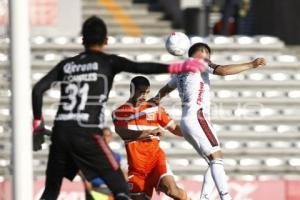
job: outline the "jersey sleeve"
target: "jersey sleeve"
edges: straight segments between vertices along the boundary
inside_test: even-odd
[[[55,67],[49,72],[39,81],[34,85],[32,92],[32,102],[33,114],[35,119],[40,119],[42,115],[42,109],[43,93],[50,88],[51,85],[56,82],[62,80],[62,75],[60,71],[61,67],[61,64],[59,64]]]
[[[128,125],[127,121],[125,119],[126,117],[125,112],[128,112],[124,109],[120,108],[117,109],[112,112],[112,119],[115,126],[120,126],[127,127]]]
[[[173,75],[170,81],[167,83],[169,87],[174,88],[178,87],[177,86],[177,77],[174,75]]]
[[[151,74],[168,73],[168,65],[159,63],[149,62],[135,62],[125,58],[119,56],[113,55],[111,57],[111,61],[115,74],[122,72],[140,73],[145,74]]]
[[[159,107],[158,112],[158,122],[161,127],[166,128],[168,127],[173,123],[175,122],[173,120],[165,110],[163,107]]]

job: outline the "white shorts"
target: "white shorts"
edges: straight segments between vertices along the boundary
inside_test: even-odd
[[[183,134],[184,138],[190,143],[201,156],[205,156],[206,157],[219,150],[220,150],[220,147],[219,142],[214,130],[211,125],[210,121],[205,120],[210,118],[209,117],[203,113],[202,109],[199,109],[197,113],[197,111],[193,112],[188,112],[190,113],[184,116],[183,114],[181,121],[181,127]]]

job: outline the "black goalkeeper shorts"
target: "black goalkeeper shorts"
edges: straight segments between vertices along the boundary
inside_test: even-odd
[[[96,177],[105,177],[105,175],[118,170],[120,167],[111,150],[102,137],[100,131],[96,131],[95,129],[82,128],[78,127],[54,127],[52,137],[51,136],[52,143],[50,147],[49,157],[47,169],[46,173],[48,178],[54,176],[62,176],[72,180],[78,172],[80,169],[87,179],[90,180]]]

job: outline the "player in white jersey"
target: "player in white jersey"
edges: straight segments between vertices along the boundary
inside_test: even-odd
[[[227,179],[224,168],[222,158],[222,152],[220,148],[218,139],[212,126],[210,120],[210,87],[209,74],[221,75],[222,76],[240,73],[240,72],[261,66],[266,64],[265,58],[259,58],[247,63],[227,65],[219,65],[213,64],[210,60],[211,51],[209,45],[202,43],[197,43],[191,46],[188,53],[190,57],[201,59],[207,64],[207,71],[200,73],[183,73],[175,75],[158,93],[153,99],[157,104],[165,96],[176,88],[178,89],[182,104],[181,130],[182,129],[184,138],[191,144],[198,153],[200,155],[207,160],[209,166],[204,176],[202,190],[200,199],[203,200],[209,199],[215,185],[222,200],[228,200],[232,199],[228,191]]]

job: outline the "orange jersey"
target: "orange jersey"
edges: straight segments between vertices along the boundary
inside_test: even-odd
[[[155,106],[150,103],[146,102],[141,105],[137,107],[134,107],[128,103],[121,106],[114,111],[113,112],[113,116],[114,125],[117,126],[122,126],[126,127],[131,130],[151,130],[155,129],[159,127],[165,128],[169,126],[173,121],[161,106]]]
[[[159,146],[159,137],[155,136],[150,136],[143,139],[139,139],[132,141],[125,141],[127,154],[129,182],[129,188],[131,192],[143,192],[151,198],[153,188],[156,188],[162,175],[165,175],[169,173],[167,166],[164,152]],[[165,128],[174,123],[172,120],[162,107],[157,106],[146,102],[138,107],[134,107],[128,103],[121,106],[113,112],[113,121],[115,126],[123,126],[130,130],[152,130],[161,127]]]

